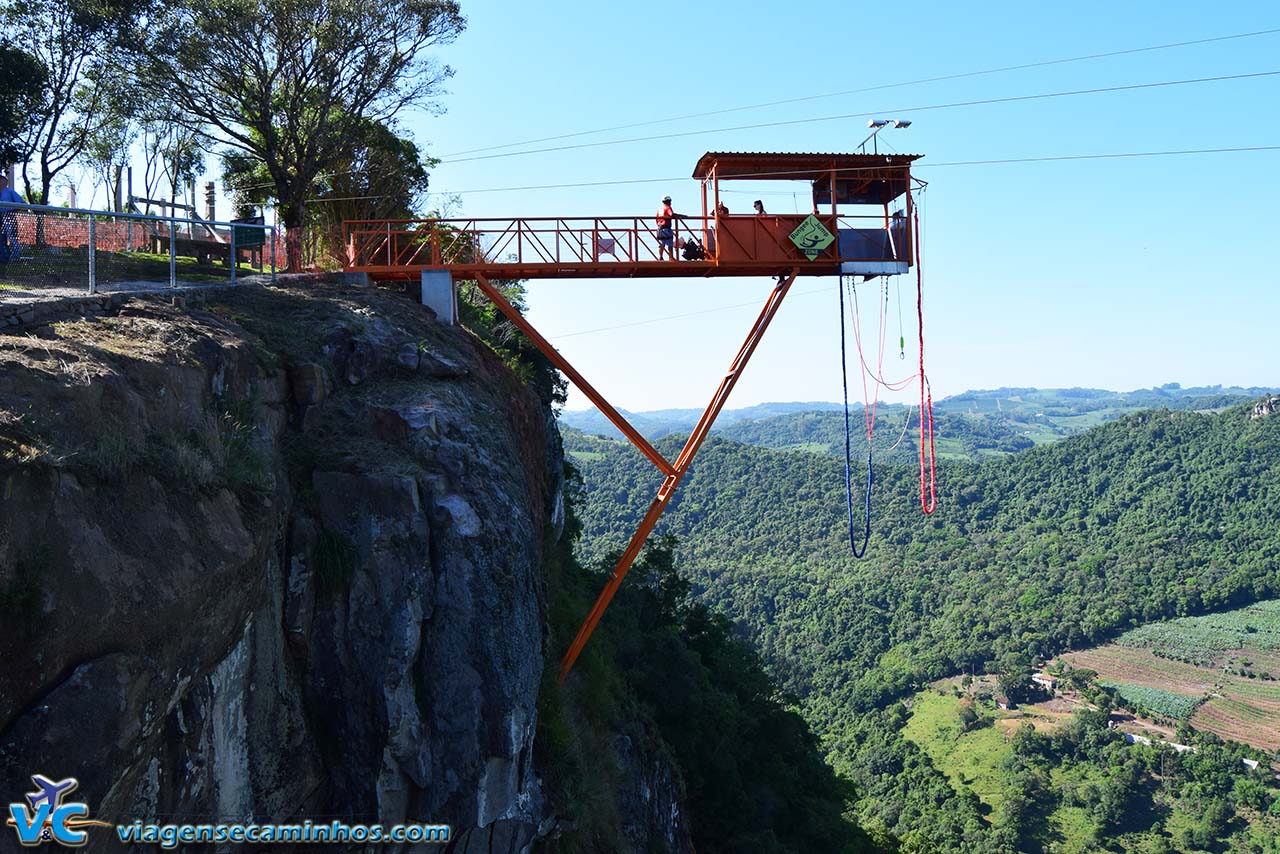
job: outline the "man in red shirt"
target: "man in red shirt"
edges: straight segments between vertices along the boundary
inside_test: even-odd
[[[674,241],[673,220],[681,215],[675,213],[671,205],[672,198],[668,195],[664,197],[656,216],[657,236],[659,247],[659,261],[667,257],[671,260],[677,260],[674,249]]]

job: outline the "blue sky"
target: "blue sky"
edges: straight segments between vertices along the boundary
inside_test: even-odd
[[[577,2],[537,4],[463,0],[469,27],[439,54],[456,72],[439,101],[444,113],[406,115],[403,127],[441,164],[432,173],[433,201],[460,217],[652,215],[662,194],[671,193],[677,210],[699,213],[698,184],[687,176],[704,151],[853,151],[866,134],[868,117],[912,119],[911,128],[883,132],[885,150],[925,154],[914,174],[930,183],[924,198],[925,337],[928,371],[935,396],[1002,386],[1094,386],[1123,390],[1163,383],[1280,385],[1280,272],[1280,151],[1012,164],[950,165],[964,161],[1280,145],[1280,76],[961,107],[940,104],[1280,70],[1280,32],[920,84],[910,81],[1280,28],[1280,6],[1261,0],[1213,6],[1183,2],[918,4],[907,7],[835,2],[748,4],[710,0],[692,6]],[[768,280],[645,280],[529,282],[530,317],[615,405],[635,410],[704,406],[771,286]],[[833,277],[799,279],[729,404],[733,407],[780,400],[840,399],[838,285]],[[914,280],[902,276],[891,285],[889,338],[897,342],[900,287],[909,358],[886,353],[886,378],[914,373]],[[776,213],[805,209],[806,198],[764,183],[725,196],[734,212],[746,212],[757,195]],[[665,134],[673,138],[483,159],[476,156]],[[636,123],[638,127],[470,154],[475,149]],[[866,337],[874,338],[875,284],[861,287]],[[645,181],[580,188],[508,190],[532,185]],[[834,93],[850,93],[741,111],[733,108]],[[897,403],[918,399],[915,387],[880,397]],[[774,122],[798,122],[774,128],[716,130]],[[671,122],[660,119],[721,110],[733,111]],[[861,385],[851,372],[851,395],[861,398]],[[574,391],[569,408],[589,405]]]
[[[441,57],[456,69],[438,116],[412,118],[405,124],[442,164],[433,172],[432,190],[457,194],[456,216],[501,216],[649,214],[668,191],[678,210],[698,211],[697,183],[686,177],[706,150],[852,151],[866,134],[866,116],[463,162],[457,152],[537,138],[825,93],[881,86],[876,90],[530,145],[542,147],[846,114],[912,119],[913,126],[881,135],[895,151],[925,154],[916,175],[925,179],[925,324],[928,367],[935,396],[998,386],[1095,386],[1124,390],[1166,382],[1280,385],[1278,216],[1280,151],[981,166],[925,166],[966,160],[1280,145],[1280,76],[949,109],[919,109],[953,102],[1280,70],[1280,33],[917,85],[891,85],[924,78],[1278,28],[1280,11],[1273,3],[880,4],[695,4],[520,3],[464,2],[469,28]],[[763,300],[767,280],[536,281],[529,284],[530,317],[610,400],[631,410],[703,405],[758,309],[720,307]],[[730,402],[734,407],[772,400],[839,399],[839,325],[835,279],[801,278]],[[657,178],[673,181],[588,188],[476,193],[478,189]],[[593,330],[694,311],[695,316],[586,334]],[[911,364],[891,352],[886,376],[907,376]],[[797,204],[788,196],[765,196],[771,209],[785,211]],[[748,210],[752,195],[728,196],[733,210]],[[901,281],[909,322],[914,283]],[[586,399],[575,393],[568,407],[585,408]]]

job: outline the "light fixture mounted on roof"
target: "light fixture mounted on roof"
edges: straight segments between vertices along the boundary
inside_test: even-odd
[[[872,129],[871,134],[860,143],[859,148],[860,153],[865,153],[865,144],[870,141],[873,142],[873,153],[878,153],[878,147],[875,142],[878,133],[886,127],[903,128],[909,127],[912,123],[911,120],[897,120],[873,119],[868,121],[867,126]]]

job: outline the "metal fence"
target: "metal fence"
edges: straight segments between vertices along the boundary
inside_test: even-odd
[[[268,273],[274,282],[277,257],[284,258],[275,227],[256,222],[226,222],[10,203],[0,203],[0,300],[56,293],[86,293],[150,290],[166,287],[235,284],[239,276]]]

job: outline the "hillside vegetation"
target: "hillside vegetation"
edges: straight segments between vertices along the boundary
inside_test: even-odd
[[[901,735],[908,719],[898,701],[925,682],[958,672],[1025,671],[1032,660],[1101,643],[1145,622],[1236,607],[1280,593],[1280,418],[1251,419],[1248,406],[1215,413],[1164,410],[1127,415],[1079,436],[979,465],[944,461],[939,467],[940,509],[930,518],[920,513],[917,474],[913,467],[882,465],[876,469],[870,546],[864,561],[850,556],[843,460],[824,455],[770,450],[714,437],[707,443],[658,530],[680,537],[677,559],[704,603],[728,613],[755,644],[785,691],[795,694],[841,770],[858,785],[860,822],[903,850],[988,851],[1046,850],[1054,841],[1023,836],[1019,822],[1002,819],[969,793],[959,795],[918,746]],[[661,480],[647,462],[622,444],[570,434],[565,447],[578,458],[586,484],[582,560],[607,563],[608,552],[621,548]],[[1031,803],[1049,804],[1062,791],[1051,781]],[[1175,829],[1157,829],[1148,850],[1169,842]],[[855,527],[860,528],[860,488],[855,477]],[[658,448],[672,455],[679,442],[670,436]],[[1209,832],[1199,825],[1182,833],[1185,840]],[[1129,782],[1151,781],[1143,770]]]
[[[1063,649],[1086,647],[1143,622],[1241,605],[1280,590],[1280,531],[1275,524],[1280,500],[1280,419],[1251,420],[1245,407],[1216,415],[1162,411],[1128,416],[1077,438],[980,466],[942,465],[939,470],[941,500],[935,516],[921,516],[915,470],[881,466],[873,494],[872,538],[866,560],[856,562],[849,553],[843,465],[828,457],[765,450],[723,440],[709,440],[659,528],[680,536],[682,564],[707,601],[743,622],[790,691],[867,709],[919,682],[978,667],[1011,651],[1046,657]],[[655,470],[634,451],[596,444],[597,458],[580,461],[587,486],[582,556],[589,561],[623,545],[659,482]]]

